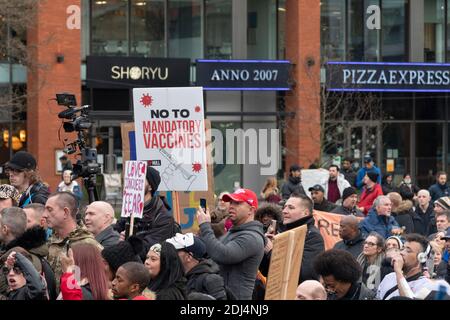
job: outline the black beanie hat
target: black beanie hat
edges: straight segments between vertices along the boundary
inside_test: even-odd
[[[367,172],[366,174],[369,178],[372,181],[376,183],[377,183],[378,175],[378,173],[371,171]]]
[[[101,253],[103,257],[109,265],[111,270],[114,274],[120,266],[127,262],[138,262],[143,263],[139,256],[143,249],[143,244],[141,239],[135,236],[131,236],[125,241],[121,241],[115,245],[108,247],[104,248]]]
[[[158,188],[161,181],[160,174],[157,170],[150,166],[147,167],[146,179],[151,187],[152,191],[152,195],[156,192]]]
[[[352,187],[348,187],[344,189],[342,196],[342,200],[345,201],[345,199],[346,199],[351,196],[351,195],[356,194],[356,190]]]

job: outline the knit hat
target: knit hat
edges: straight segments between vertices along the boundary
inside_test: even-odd
[[[403,243],[401,239],[399,238],[401,237],[395,236],[391,236],[387,238],[385,242],[386,242],[390,239],[393,239],[397,241],[399,248],[401,251],[403,248]]]
[[[378,173],[371,171],[367,172],[366,174],[371,181],[375,183],[377,183],[378,175]]]
[[[435,206],[437,204],[445,210],[450,210],[450,197],[442,197],[440,198],[434,202]]]
[[[161,179],[159,171],[150,166],[147,167],[146,179],[151,187],[152,191],[152,195],[156,192],[158,188],[161,181]]]
[[[135,236],[131,236],[125,241],[121,241],[115,245],[108,247],[104,248],[101,253],[103,257],[109,265],[112,272],[115,273],[120,266],[127,262],[131,262],[133,261],[143,263],[139,256],[143,249],[143,243],[141,239]]]
[[[346,187],[348,188],[344,189],[342,196],[342,201],[344,201],[349,197],[354,194],[357,194],[355,189],[352,187]]]
[[[178,233],[173,237],[165,240],[170,243],[178,250],[184,250],[192,254],[195,259],[199,260],[205,257],[206,253],[206,246],[204,242],[200,238],[193,235],[193,233],[189,233],[185,234]]]
[[[301,171],[301,167],[297,164],[293,164],[293,166],[292,164],[289,171],[292,172],[297,171]]]

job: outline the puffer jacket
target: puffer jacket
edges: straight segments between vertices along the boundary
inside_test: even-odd
[[[23,208],[28,205],[32,203],[40,203],[44,205],[45,205],[46,202],[50,193],[47,186],[45,186],[42,182],[38,182],[34,184],[33,184],[31,188],[30,188],[20,196],[18,207]]]
[[[188,272],[186,273],[187,283],[186,287],[188,294],[192,292],[198,292],[202,293],[207,294],[213,297],[217,300],[226,300],[226,292],[223,279],[219,272],[220,271],[219,267],[215,262],[210,259],[204,259],[199,262],[199,264],[194,267]]]

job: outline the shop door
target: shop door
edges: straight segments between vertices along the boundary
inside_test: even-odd
[[[347,155],[354,159],[354,166],[360,168],[363,164],[364,155],[370,155],[378,167],[381,160],[381,133],[379,124],[369,123],[360,123],[352,125],[348,128],[347,149],[348,151]]]

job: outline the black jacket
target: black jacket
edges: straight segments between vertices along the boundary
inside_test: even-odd
[[[418,204],[415,208],[414,214],[413,212],[412,216],[414,227],[414,233],[417,233],[422,235],[426,237],[432,233],[432,222],[434,219],[433,205],[430,203],[426,211],[424,213]]]
[[[431,201],[432,203],[442,197],[450,195],[450,189],[448,185],[447,184],[443,185],[439,184],[440,183],[436,183],[429,187],[429,189],[430,195],[432,199]]]
[[[185,278],[181,278],[181,279],[175,282],[173,286],[163,289],[160,290],[155,292],[156,296],[156,300],[186,300],[187,298],[186,285],[186,280]]]
[[[358,237],[357,235],[354,239],[346,240],[342,240],[336,243],[333,249],[339,249],[347,251],[352,254],[355,258],[356,259],[362,251],[363,250],[364,242],[365,238],[363,237],[361,232],[359,232]]]
[[[95,238],[95,240],[105,248],[112,246],[118,243],[120,238],[120,234],[115,230],[114,230],[112,226],[108,226],[108,227],[98,234]]]
[[[288,199],[292,193],[296,193],[306,195],[306,194],[303,187],[301,183],[301,179],[298,177],[289,176],[288,180],[283,184],[281,190],[282,198],[284,199]]]
[[[300,283],[306,280],[318,280],[318,276],[315,272],[313,268],[313,261],[316,256],[320,253],[324,251],[324,241],[322,236],[319,231],[314,225],[314,216],[308,216],[300,219],[292,223],[285,225],[281,227],[283,231],[290,230],[303,225],[307,225],[307,232],[303,252],[299,282]]]
[[[353,215],[357,217],[365,217],[364,215],[356,206],[353,208],[351,210],[341,205],[331,211],[331,213],[334,213],[344,215]]]
[[[338,299],[333,295],[328,295],[327,301],[328,300],[374,300],[376,296],[375,292],[367,288],[365,284],[361,282],[357,283],[352,284],[348,291],[346,295],[339,299]]]
[[[32,203],[40,203],[45,205],[46,202],[50,193],[48,189],[42,182],[38,182],[33,185],[29,191],[23,193],[20,198],[18,206],[22,208]]]
[[[321,204],[314,203],[314,210],[322,211],[327,212],[331,212],[338,207],[336,205],[324,198]]]
[[[386,195],[391,192],[398,192],[397,188],[395,186],[393,183],[389,184],[387,182],[383,182],[382,186],[381,184],[382,190],[384,195]]]
[[[16,253],[16,263],[23,273],[26,280],[26,285],[14,291],[10,291],[7,295],[9,300],[47,300],[45,292],[45,288],[42,282],[39,274],[31,262],[20,253]]]
[[[165,201],[166,198],[154,195],[150,201],[145,204],[143,211],[143,219],[135,219],[135,230],[133,234],[142,239],[144,243],[144,249],[140,257],[145,261],[145,256],[151,246],[156,243],[159,243],[175,235],[175,222],[173,216],[169,211],[170,207]],[[130,218],[121,218],[113,228],[120,233],[126,229],[126,225]]]
[[[413,204],[410,200],[406,200],[401,202],[399,206],[394,210],[392,211],[392,215],[400,226],[405,228],[404,233],[406,234],[415,232],[414,231],[414,225],[412,215],[413,217]]]
[[[342,169],[341,172],[344,176],[347,181],[349,182],[352,187],[355,187],[356,179],[356,172],[352,169],[350,168],[346,170],[344,169]]]
[[[9,250],[16,247],[20,247],[28,251],[32,258],[35,264],[40,265],[41,269],[36,271],[44,274],[47,285],[47,289],[50,300],[55,300],[57,296],[55,275],[46,258],[48,254],[48,246],[46,240],[46,232],[41,226],[36,226],[26,230],[24,234],[6,245],[3,249],[0,255],[2,256],[1,261],[6,260],[5,254],[6,256]],[[0,293],[5,295],[7,287],[6,277],[0,272]]]
[[[219,273],[220,270],[218,265],[210,259],[203,259],[199,264],[194,267],[185,275],[187,279],[186,289],[188,294],[192,292],[198,292],[202,293],[207,294],[213,297],[217,300],[226,300],[226,292],[223,278]]]

